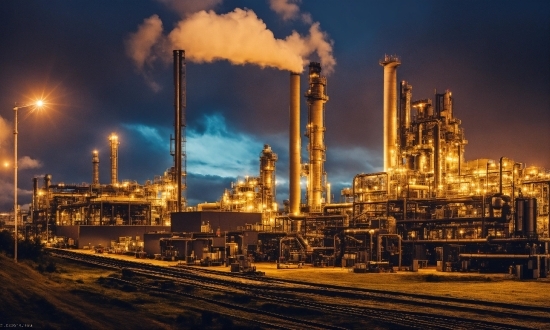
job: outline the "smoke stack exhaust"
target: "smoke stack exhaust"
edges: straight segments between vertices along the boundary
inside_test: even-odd
[[[112,133],[109,138],[110,144],[110,148],[111,170],[111,184],[114,185],[118,183],[118,147],[120,143],[119,144],[118,136],[114,133]]]
[[[300,74],[292,72],[290,74],[290,112],[289,153],[289,195],[290,207],[289,212],[293,215],[300,215],[300,210],[301,195],[300,182],[301,158],[300,116]]]
[[[92,153],[92,166],[93,164],[92,173],[92,185],[95,186],[99,185],[99,160],[98,151],[96,150],[95,149]]]
[[[384,171],[386,172],[391,168],[396,166],[397,154],[396,146],[397,142],[397,76],[396,72],[397,68],[401,63],[399,58],[396,56],[385,55],[384,59],[378,63],[384,68],[384,94],[383,98],[384,118]]]

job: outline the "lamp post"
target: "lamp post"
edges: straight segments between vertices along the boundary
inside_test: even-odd
[[[17,178],[18,170],[18,161],[17,157],[18,145],[18,110],[21,109],[31,107],[43,107],[43,101],[39,100],[37,102],[20,106],[18,106],[16,102],[13,108],[14,114],[14,225],[14,261],[17,262],[17,252],[18,230],[17,226],[18,218],[17,205],[18,182],[18,176]]]

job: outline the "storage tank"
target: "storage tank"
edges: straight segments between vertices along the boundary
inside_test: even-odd
[[[536,237],[537,233],[536,231],[537,219],[537,202],[536,198],[529,198],[525,200],[525,213],[524,217],[525,225],[525,235],[529,237]]]
[[[524,205],[524,199],[517,198],[515,202],[515,218],[514,222],[515,234],[517,236],[524,236],[524,230],[525,232],[524,225],[524,212],[525,214]]]

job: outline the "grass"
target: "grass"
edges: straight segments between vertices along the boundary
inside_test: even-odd
[[[30,324],[35,328],[58,329],[89,329],[110,328],[153,329],[223,329],[227,328],[254,329],[252,325],[226,317],[218,310],[210,310],[198,301],[161,292],[142,293],[136,286],[118,281],[119,278],[138,279],[144,283],[166,289],[176,289],[197,294],[206,294],[198,288],[164,279],[142,277],[129,270],[118,272],[53,258],[45,258],[37,262],[25,261],[17,264],[0,254],[0,282],[3,288],[0,303],[0,320],[4,323]],[[267,276],[318,283],[335,284],[352,287],[391,291],[415,293],[526,305],[546,305],[550,298],[550,279],[522,281],[510,279],[503,275],[444,273],[426,270],[415,273],[409,272],[387,273],[353,273],[344,268],[310,268],[277,270],[274,264],[256,264],[258,270],[265,271]],[[304,314],[315,318],[314,311],[258,301],[245,294],[228,292],[212,298],[275,312],[298,316]],[[351,318],[332,320],[343,326],[358,327]],[[223,271],[225,267],[211,267]]]
[[[227,324],[231,322],[216,314],[205,315],[205,322],[200,314],[187,306],[193,306],[193,301],[175,300],[169,296],[158,297],[139,292],[135,286],[117,283],[114,278],[121,276],[111,271],[53,259],[49,260],[57,265],[54,272],[38,271],[38,263],[28,261],[16,263],[0,254],[0,282],[3,288],[0,303],[0,319],[2,323],[22,324],[42,329],[160,329],[218,329],[220,324]]]
[[[275,264],[256,263],[257,270],[265,271],[267,276],[310,282],[330,284],[361,288],[409,293],[415,293],[495,302],[537,306],[546,306],[550,298],[550,278],[534,280],[521,280],[513,279],[501,274],[453,273],[436,272],[435,269],[424,269],[418,272],[378,273],[354,273],[345,268],[338,267],[317,269],[308,267],[300,269],[276,269]]]

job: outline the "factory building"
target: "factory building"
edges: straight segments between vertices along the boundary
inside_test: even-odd
[[[289,114],[289,195],[282,208],[277,205],[275,179],[277,154],[266,144],[259,156],[259,175],[240,178],[223,192],[219,200],[187,207],[183,192],[186,188],[185,147],[185,63],[181,52],[174,52],[176,112],[174,165],[162,175],[142,185],[118,180],[117,150],[119,141],[111,136],[111,184],[99,184],[99,155],[95,150],[92,155],[92,183],[81,185],[52,184],[50,175],[45,177],[43,188],[38,188],[38,178],[34,179],[32,214],[33,224],[55,229],[59,236],[86,232],[88,227],[102,227],[105,237],[141,236],[145,241],[144,248],[146,253],[195,262],[218,260],[240,254],[250,255],[259,260],[277,260],[281,262],[307,262],[316,266],[339,265],[365,265],[363,269],[399,268],[416,269],[421,265],[433,266],[442,271],[508,271],[510,266],[517,266],[523,277],[546,276],[549,267],[549,242],[550,172],[509,158],[466,160],[464,156],[468,142],[453,105],[454,95],[448,89],[431,97],[413,98],[413,85],[403,79],[398,85],[397,70],[402,61],[396,56],[384,56],[379,63],[383,68],[383,172],[350,174],[350,187],[342,190],[339,204],[332,202],[326,170],[325,107],[327,100],[327,78],[322,76],[320,63],[310,62],[308,74],[308,89],[304,95],[308,112],[304,135],[307,139],[307,160],[301,160],[300,113],[300,73],[290,73]],[[136,234],[135,229],[127,229],[128,235],[113,226],[149,228],[149,232]],[[303,192],[300,187],[300,176],[305,177],[307,184]]]

